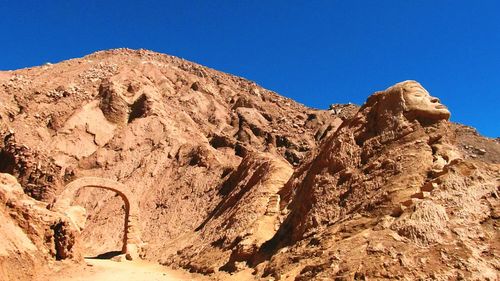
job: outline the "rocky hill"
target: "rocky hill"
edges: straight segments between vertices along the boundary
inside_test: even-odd
[[[314,280],[378,278],[496,279],[498,275],[498,236],[500,147],[498,141],[480,136],[472,128],[449,122],[450,112],[415,81],[406,81],[371,95],[363,106],[333,104],[328,111],[311,109],[263,88],[252,82],[174,57],[143,50],[118,49],[95,53],[80,59],[13,71],[0,72],[0,172],[15,175],[25,194],[41,210],[31,217],[52,217],[43,223],[33,219],[32,224],[48,230],[43,238],[29,231],[7,206],[2,212],[9,224],[21,226],[7,235],[15,237],[28,233],[23,239],[40,246],[30,249],[37,255],[28,258],[34,264],[70,258],[79,261],[82,255],[93,256],[135,249],[140,258],[209,275],[216,279],[232,278],[239,272],[252,272],[254,278],[273,278],[277,280]],[[27,265],[24,254],[11,255],[20,244],[13,244],[0,253],[0,262],[25,264],[28,277],[38,269]],[[87,182],[84,188],[74,187],[74,194],[64,189],[68,183],[85,177],[104,178],[120,185]],[[131,242],[130,228],[140,237]],[[67,205],[55,203],[69,195]],[[4,276],[22,274],[6,270]]]

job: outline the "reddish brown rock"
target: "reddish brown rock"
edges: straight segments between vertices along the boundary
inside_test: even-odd
[[[381,279],[385,278],[428,279],[494,279],[498,266],[498,188],[500,149],[498,141],[482,137],[470,128],[449,122],[450,111],[415,81],[405,81],[370,96],[364,105],[332,105],[329,110],[314,110],[260,87],[252,82],[177,58],[143,50],[120,49],[101,52],[56,64],[0,73],[0,171],[17,176],[25,194],[37,200],[26,206],[44,206],[64,196],[66,184],[87,177],[105,178],[126,187],[124,192],[87,185],[71,190],[66,207],[61,213],[29,207],[22,209],[4,204],[5,225],[9,225],[8,237],[21,252],[14,260],[5,258],[6,264],[36,264],[40,261],[71,258],[80,251],[89,256],[123,251],[126,244],[143,258],[208,274],[217,279],[232,278],[223,273],[254,270],[255,279],[268,275],[281,280]],[[33,222],[49,232],[49,239],[44,241],[45,230],[22,236],[15,224],[27,225],[22,216],[7,217],[9,212],[37,218],[37,211],[58,219],[49,223]],[[32,276],[35,271],[26,267],[4,276]],[[130,228],[140,235],[127,237]],[[130,205],[135,205],[134,216],[130,215]]]

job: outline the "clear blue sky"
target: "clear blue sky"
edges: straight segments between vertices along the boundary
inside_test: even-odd
[[[220,70],[250,79],[265,87],[312,107],[327,108],[329,104],[351,102],[362,104],[372,92],[383,89],[399,81],[410,79],[418,80],[433,94],[452,110],[452,120],[476,127],[482,134],[492,137],[500,137],[500,1],[441,1],[437,0],[321,1],[208,1],[70,1],[24,1],[0,0],[0,69],[14,69],[83,56],[98,50],[121,47],[144,48],[181,57]]]

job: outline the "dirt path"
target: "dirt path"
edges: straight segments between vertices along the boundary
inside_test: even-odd
[[[85,259],[87,265],[79,267],[66,267],[57,272],[52,272],[47,278],[47,280],[70,281],[85,281],[89,280],[102,281],[115,281],[113,280],[127,281],[187,281],[191,280],[196,281],[208,281],[209,279],[202,276],[190,274],[184,271],[170,269],[161,265],[143,261],[128,261],[118,262],[110,260],[100,259]]]

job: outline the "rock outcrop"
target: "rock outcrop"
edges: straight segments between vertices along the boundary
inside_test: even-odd
[[[82,258],[79,246],[79,231],[73,227],[67,216],[47,210],[47,204],[33,199],[25,194],[16,179],[12,175],[0,173],[0,234],[2,238],[0,242],[0,280],[36,280],[37,273],[46,269],[47,264],[54,260],[71,259],[77,261]]]
[[[496,279],[498,267],[494,252],[498,245],[498,230],[496,224],[498,209],[498,187],[500,176],[500,165],[467,160],[461,152],[451,125],[447,120],[450,116],[450,112],[415,81],[405,81],[371,96],[352,119],[348,120],[317,149],[308,161],[298,168],[282,192],[282,208],[289,213],[276,236],[261,250],[266,258],[272,257],[267,265],[261,265],[264,275],[283,276],[300,268],[296,280],[320,280],[334,276],[338,278],[381,278]]]
[[[212,211],[196,230],[197,239],[179,253],[179,257],[171,257],[172,261],[178,260],[192,270],[206,273],[215,272],[220,268],[232,271],[235,267],[235,263],[246,261],[256,254],[260,247],[274,236],[281,222],[279,216],[279,193],[294,171],[292,166],[283,159],[277,159],[273,155],[265,153],[254,153],[246,156],[241,162],[237,169],[227,176],[226,180],[221,184],[219,192],[224,198]],[[214,248],[200,253],[199,248],[210,248]]]

